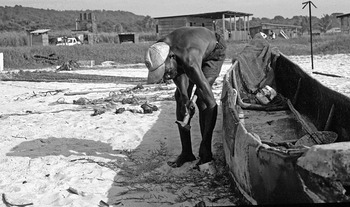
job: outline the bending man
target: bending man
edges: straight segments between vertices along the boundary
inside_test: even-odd
[[[226,45],[219,35],[203,27],[184,27],[175,30],[151,46],[147,51],[145,59],[145,64],[149,70],[148,79],[148,83],[156,83],[165,80],[173,79],[177,87],[175,94],[176,104],[176,116],[177,120],[183,120],[187,113],[194,114],[194,106],[190,100],[194,85],[196,85],[196,89],[195,93],[198,97],[196,104],[199,110],[199,121],[202,140],[200,145],[199,154],[200,159],[196,165],[200,165],[212,161],[212,152],[211,148],[213,131],[216,123],[218,108],[211,87],[218,76],[225,58]],[[180,167],[186,162],[197,160],[192,151],[190,131],[178,125],[182,148],[182,153],[173,161],[167,163],[172,167]]]

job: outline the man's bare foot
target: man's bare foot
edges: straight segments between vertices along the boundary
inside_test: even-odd
[[[174,168],[181,167],[184,163],[189,162],[196,160],[196,158],[193,154],[189,155],[186,155],[180,154],[176,159],[175,161],[168,161],[167,163],[169,166]]]
[[[205,159],[200,158],[200,159],[197,163],[196,165],[197,167],[206,163],[210,163],[209,162],[213,161],[213,158],[209,158]]]
[[[195,165],[194,169],[195,169],[201,172],[204,172],[211,175],[215,175],[217,171],[216,168],[215,163],[212,161],[208,162],[207,162],[203,164],[197,165],[198,163]]]

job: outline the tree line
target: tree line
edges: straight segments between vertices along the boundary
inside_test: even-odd
[[[69,10],[59,11],[51,9],[40,9],[20,6],[19,4],[13,7],[5,6],[6,7],[0,6],[0,31],[4,32],[15,31],[22,31],[47,28],[53,31],[68,30],[75,30],[75,22],[79,15],[84,12],[88,13],[90,12],[94,14],[96,18],[97,28],[98,32],[154,32],[155,30],[156,20],[148,16],[137,15],[131,12],[124,11],[98,10],[85,10],[87,11]],[[291,18],[285,18],[282,16],[275,16],[273,19],[265,18],[252,17],[249,23],[251,27],[260,25],[260,23],[269,23],[302,26],[302,33],[309,31],[309,16],[295,16]],[[325,14],[320,18],[314,16],[312,17],[313,29],[319,29],[322,33],[334,27],[340,27],[340,20],[336,16],[343,13],[334,13],[330,15]],[[238,27],[243,28],[243,20],[238,18],[237,23]]]
[[[76,25],[76,19],[78,19],[81,13],[93,13],[96,18],[97,28],[98,32],[148,32],[154,30],[155,26],[155,20],[148,16],[136,15],[130,12],[125,11],[95,10],[84,10],[86,11],[69,10],[59,11],[51,9],[40,9],[20,6],[19,4],[13,7],[5,6],[6,7],[0,6],[0,31],[6,32],[31,30],[47,28],[53,31],[68,30],[74,30]]]
[[[257,18],[253,17],[250,22],[251,27],[252,26],[257,26],[261,24],[259,23],[269,23],[278,24],[291,25],[300,26],[302,27],[301,32],[303,33],[307,33],[310,29],[310,20],[309,16],[294,16],[291,18],[285,18],[282,16],[276,16],[272,19],[264,18]],[[320,32],[325,32],[330,29],[336,27],[340,27],[340,19],[336,17],[344,13],[333,13],[331,14],[325,14],[320,18],[313,16],[311,17],[312,28],[320,30]]]

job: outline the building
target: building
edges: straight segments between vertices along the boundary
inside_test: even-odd
[[[341,32],[349,34],[350,32],[350,13],[346,14],[344,14],[336,16],[336,18],[339,18],[341,23]]]
[[[168,34],[175,29],[186,26],[189,27],[194,26],[201,27],[205,27],[211,30],[219,33],[223,35],[226,40],[230,39],[235,40],[248,40],[249,36],[249,16],[252,16],[252,14],[230,11],[222,11],[218,12],[205,13],[195,14],[183,15],[160,17],[154,17],[158,22],[156,26],[156,32],[159,38]],[[236,23],[242,21],[243,25]]]
[[[77,37],[82,43],[89,44],[93,44],[94,42],[94,34],[97,33],[97,27],[96,18],[94,14],[92,13],[88,13],[84,12],[86,13],[80,13],[78,19],[76,19],[76,26],[75,30],[72,31],[73,35]]]
[[[258,26],[255,26],[250,28],[250,33],[253,38],[254,36],[254,35],[260,32],[262,32],[269,36],[270,36],[274,33],[277,35],[275,36],[279,35],[284,38],[288,39],[289,38],[294,38],[299,36],[297,35],[301,32],[299,31],[303,28],[301,26],[291,25],[276,24],[268,23],[262,23]]]
[[[95,16],[93,13],[80,13],[79,17],[80,18],[76,19],[76,30],[79,31],[87,31],[92,33],[96,33],[97,31],[96,17]]]
[[[30,46],[37,45],[41,45],[45,46],[49,45],[49,40],[48,31],[49,33],[50,29],[39,29],[37,30],[27,30],[28,38],[28,45]]]

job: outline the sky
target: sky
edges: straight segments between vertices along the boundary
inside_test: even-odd
[[[306,0],[0,0],[0,6],[10,6],[21,5],[24,7],[29,7],[46,9],[63,10],[117,10],[128,11],[138,15],[147,15],[153,17],[159,17],[192,14],[221,11],[232,11],[253,14],[253,17],[262,18],[264,17],[272,19],[276,16],[282,16],[285,18],[290,18],[301,15],[304,16],[309,16],[309,7],[307,6],[302,10],[303,4]],[[321,18],[324,14],[341,13],[350,13],[350,0],[314,0],[312,1],[317,8],[311,7],[312,15]]]

